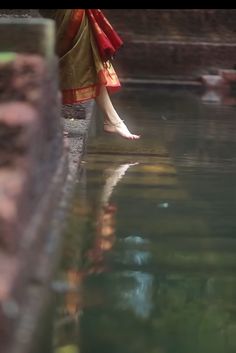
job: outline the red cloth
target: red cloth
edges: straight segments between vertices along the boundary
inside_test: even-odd
[[[102,12],[98,9],[87,9],[86,12],[91,25],[92,29],[98,48],[100,55],[102,60],[106,61],[112,58],[119,48],[123,45],[123,41],[117,33],[113,28],[107,19]]]

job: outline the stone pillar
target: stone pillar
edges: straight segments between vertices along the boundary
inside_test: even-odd
[[[17,19],[9,18],[1,18],[0,21],[1,28],[0,35],[0,52],[11,52],[33,54],[37,54],[43,56],[47,61],[53,60],[55,49],[55,40],[54,36],[55,34],[54,21],[48,19],[28,18],[15,18]]]
[[[34,271],[33,266],[27,265],[29,256],[35,257],[35,248],[39,241],[43,242],[44,236],[40,234],[41,238],[33,237],[27,229],[42,197],[47,191],[54,174],[63,151],[63,142],[62,124],[60,116],[60,104],[58,94],[58,75],[57,58],[54,54],[54,21],[42,19],[0,19],[0,141],[0,267],[2,271],[0,278],[0,328],[1,334],[0,351],[9,353],[9,344],[14,343],[14,333],[20,319],[20,307],[25,294],[27,280]]]

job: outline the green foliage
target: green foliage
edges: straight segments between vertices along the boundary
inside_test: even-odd
[[[5,63],[15,60],[16,56],[16,53],[12,52],[0,52],[0,63]]]

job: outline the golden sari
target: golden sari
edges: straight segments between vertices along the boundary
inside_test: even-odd
[[[91,22],[93,19],[93,10],[90,11],[82,9],[59,9],[55,10],[38,10],[43,17],[48,17],[55,20],[56,24],[56,52],[59,57],[60,83],[60,87],[62,91],[63,99],[63,104],[71,104],[98,97],[102,85],[106,86],[110,93],[120,88],[120,83],[115,71],[110,61],[102,58],[100,48],[96,39],[96,32],[99,36],[101,31],[95,22]],[[107,20],[105,18],[106,26],[115,33]]]

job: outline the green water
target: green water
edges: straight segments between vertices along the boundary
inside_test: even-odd
[[[114,103],[133,131],[142,135],[141,141],[130,142],[103,133],[99,119],[92,125],[88,149],[84,159],[82,172],[80,176],[66,230],[64,251],[60,271],[54,283],[54,309],[50,319],[53,327],[50,332],[51,352],[66,353],[236,353],[236,224],[235,211],[236,143],[236,107],[232,105],[204,103],[202,95],[185,90],[140,89],[126,89],[114,97]]]

